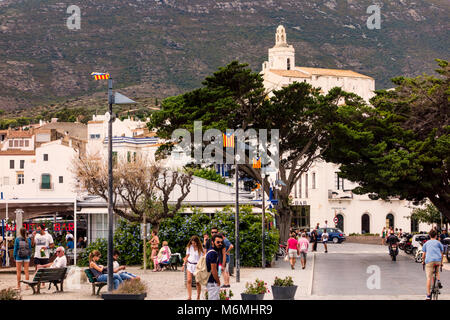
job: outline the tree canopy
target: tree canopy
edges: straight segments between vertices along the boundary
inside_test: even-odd
[[[269,142],[271,129],[279,129],[279,170],[280,178],[286,185],[281,187],[278,193],[279,203],[277,209],[279,215],[280,235],[282,240],[287,240],[292,214],[289,202],[289,194],[302,173],[306,172],[315,160],[321,158],[322,154],[329,146],[329,127],[339,118],[336,114],[339,101],[348,100],[349,105],[361,103],[361,99],[336,88],[324,95],[317,89],[306,83],[295,83],[274,92],[271,98],[264,88],[262,76],[253,72],[244,64],[234,61],[205,79],[202,87],[178,96],[167,98],[162,102],[160,111],[153,114],[151,121],[148,125],[150,129],[156,128],[160,137],[170,139],[173,131],[180,128],[186,129],[193,133],[194,121],[202,121],[203,129],[215,128],[223,132],[227,129],[267,129]],[[254,169],[249,160],[245,164],[239,165],[239,170],[261,183],[261,169]],[[269,184],[265,183],[265,192],[269,195]]]
[[[414,78],[398,77],[393,79],[393,83],[398,86],[393,89],[377,91],[375,96],[371,100],[373,107],[360,105],[352,108],[345,106],[339,108],[338,114],[341,119],[331,126],[334,133],[331,140],[331,145],[325,154],[325,160],[341,164],[340,168],[342,176],[361,185],[353,191],[362,194],[368,193],[372,199],[395,197],[412,201],[417,204],[428,199],[446,216],[450,219],[450,197],[449,174],[450,150],[450,111],[449,107],[450,91],[450,68],[447,61],[437,60],[440,68],[436,70],[440,77],[425,75]]]

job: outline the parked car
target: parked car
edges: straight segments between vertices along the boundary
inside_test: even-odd
[[[416,255],[419,249],[421,249],[421,248],[423,244],[424,243],[430,239],[430,236],[427,234],[417,234],[412,237],[411,246],[412,244],[412,250],[411,252],[413,256],[417,256]]]
[[[334,243],[341,243],[346,240],[345,234],[339,229],[335,228],[327,228],[327,232],[329,236],[328,239],[328,241],[332,241]],[[324,230],[324,228],[320,228],[317,230],[318,234],[318,241],[320,242],[322,241],[321,237]]]

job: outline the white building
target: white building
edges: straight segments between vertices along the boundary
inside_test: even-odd
[[[306,174],[303,174],[297,182],[291,194],[295,212],[293,224],[300,227],[313,227],[319,222],[322,226],[327,219],[329,227],[335,227],[333,220],[336,215],[339,219],[337,224],[346,234],[353,233],[381,233],[383,227],[392,225],[396,228],[401,228],[405,231],[427,230],[428,226],[424,225],[417,226],[408,219],[413,206],[409,202],[395,199],[387,202],[382,200],[370,200],[366,194],[362,196],[353,194],[351,190],[357,185],[338,177],[339,166],[331,163],[321,162],[315,162]],[[301,67],[295,66],[295,50],[292,45],[287,45],[286,34],[284,26],[279,26],[276,31],[275,38],[275,46],[268,51],[269,60],[263,63],[261,74],[263,75],[265,88],[270,92],[279,89],[292,83],[304,81],[315,87],[320,87],[323,93],[327,93],[331,88],[338,86],[349,92],[356,93],[367,101],[374,95],[375,83],[374,78],[349,70],[343,70]]]

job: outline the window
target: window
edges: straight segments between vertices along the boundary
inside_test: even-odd
[[[59,183],[63,183],[63,176],[59,176]]]
[[[51,189],[51,179],[50,174],[42,174],[41,177],[41,189]]]
[[[316,189],[316,173],[312,173],[312,189]]]
[[[291,68],[290,64],[290,60],[288,57],[287,62],[287,70],[290,70]]]
[[[29,147],[29,140],[25,140],[25,147]]]
[[[113,150],[112,155],[112,161],[113,165],[116,165],[117,163],[117,152],[114,152]]]
[[[20,169],[24,169],[24,166],[25,160],[20,160]]]
[[[90,134],[90,139],[100,139],[100,134]]]
[[[339,172],[335,172],[335,189],[338,190],[344,190],[344,179],[340,177],[339,176]]]
[[[305,174],[305,198],[308,198],[308,174]]]
[[[17,176],[17,184],[20,185],[20,184],[24,184],[24,174],[22,173],[18,173]]]
[[[136,157],[137,153],[135,151],[133,154],[133,162],[136,162]]]
[[[127,153],[127,162],[129,162],[130,164],[131,160],[131,153],[129,150]]]
[[[12,148],[13,146],[13,140],[9,140],[9,147]]]
[[[44,161],[48,161],[48,154],[43,154],[43,159]]]
[[[14,141],[14,147],[19,147],[19,142],[16,138]]]
[[[19,141],[19,146],[22,147],[24,146],[24,140],[23,139]]]
[[[298,184],[298,188],[299,198],[303,197],[302,196],[302,175],[299,176]]]
[[[10,160],[10,169],[14,169],[15,163],[14,165],[14,160]]]

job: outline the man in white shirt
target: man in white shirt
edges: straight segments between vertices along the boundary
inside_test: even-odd
[[[62,248],[61,246],[56,249],[56,254],[57,256],[53,263],[49,263],[44,265],[40,265],[39,264],[38,269],[43,268],[63,268],[67,267],[67,259],[65,255],[65,251],[63,247]]]
[[[53,248],[54,244],[52,236],[47,232],[45,231],[45,227],[42,223],[42,225],[38,225],[36,231],[33,232],[32,239],[32,243],[35,247],[34,263],[37,272],[38,265],[45,265],[49,263],[49,248]]]

